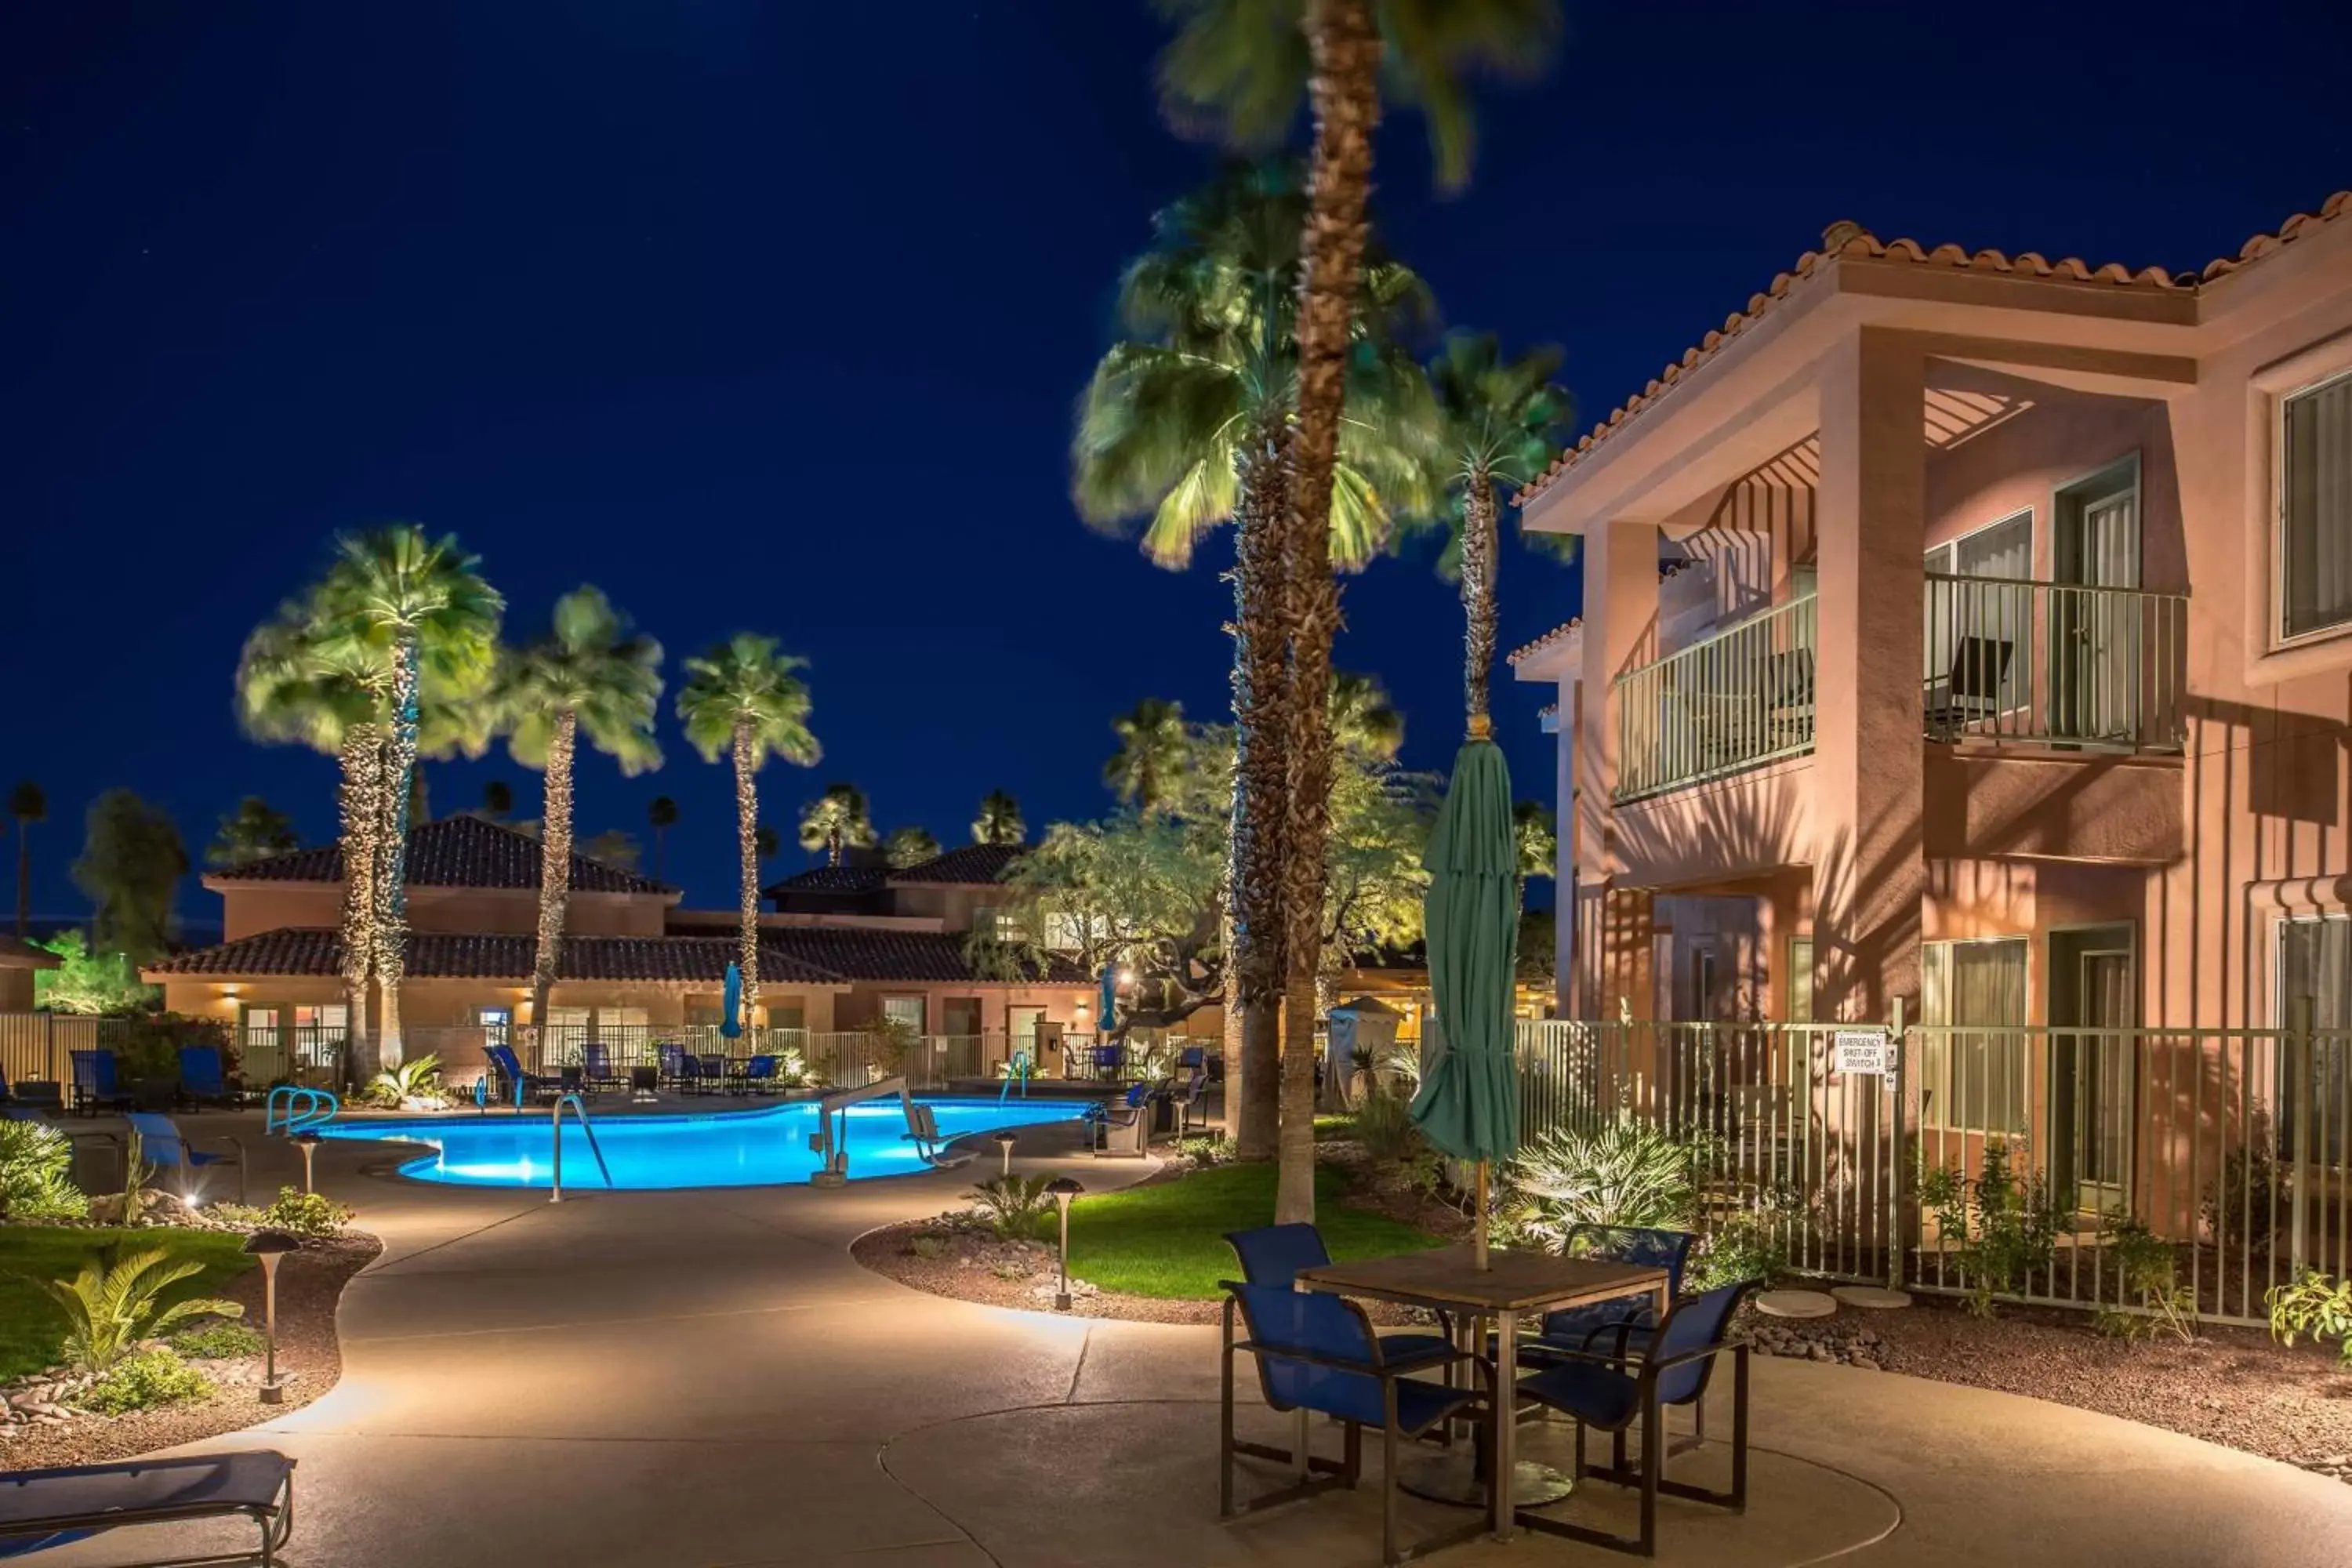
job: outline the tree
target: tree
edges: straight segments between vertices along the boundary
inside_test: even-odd
[[[1440,573],[1458,579],[1465,619],[1465,709],[1474,729],[1488,713],[1488,683],[1496,651],[1498,487],[1516,488],[1529,481],[1551,461],[1573,406],[1567,393],[1550,382],[1563,357],[1559,348],[1540,348],[1507,362],[1493,333],[1450,335],[1428,369],[1435,405],[1438,450],[1444,471],[1451,539],[1440,561]],[[1573,540],[1574,536],[1543,535],[1534,537]]]
[[[877,841],[865,794],[851,783],[838,782],[828,784],[821,795],[804,808],[799,820],[798,841],[803,849],[825,853],[827,865],[840,866],[844,847],[868,848]]]
[[[1153,698],[1141,700],[1131,711],[1113,721],[1112,728],[1119,739],[1119,748],[1105,765],[1104,780],[1122,804],[1130,804],[1146,815],[1165,805],[1189,754],[1189,742],[1181,703]]]
[[[812,766],[821,758],[820,745],[806,725],[812,704],[806,686],[793,673],[806,661],[782,654],[775,638],[741,633],[685,664],[688,679],[678,695],[677,710],[688,738],[709,763],[729,754],[733,765],[738,819],[740,971],[747,1012],[758,1004],[759,904],[757,773],[772,753],[801,766]]]
[[[35,973],[37,1006],[59,1012],[86,1016],[131,1016],[148,1010],[157,990],[142,982],[132,961],[121,952],[92,952],[80,931],[67,931],[47,941],[31,943],[58,957],[59,968]]]
[[[982,845],[1019,845],[1026,840],[1026,828],[1017,801],[1007,792],[1000,788],[992,790],[982,799],[971,828],[974,843]]]
[[[940,852],[939,842],[928,829],[917,825],[893,829],[885,842],[885,859],[890,868],[903,869],[937,858]]]
[[[675,800],[666,795],[657,795],[647,805],[647,821],[654,837],[655,867],[654,880],[666,883],[666,834],[678,821],[678,807]]]
[[[289,816],[270,806],[261,796],[244,796],[236,811],[221,816],[214,839],[206,850],[205,864],[212,869],[229,869],[283,854],[299,847]]]
[[[467,744],[473,755],[485,747],[495,715],[491,691],[503,599],[478,574],[478,558],[463,552],[453,535],[431,541],[415,523],[399,523],[338,538],[335,559],[315,596],[326,637],[377,651],[389,678],[383,694],[385,729],[380,873],[375,879],[374,971],[381,1001],[379,1054],[383,1066],[396,1065],[402,1057],[399,988],[404,973],[405,926],[404,868],[414,784],[423,741],[427,685],[436,683],[451,692],[454,705],[476,706],[480,719]]]
[[[1514,827],[1517,848],[1517,870],[1521,879],[1554,877],[1557,861],[1556,821],[1553,811],[1539,800],[1528,799],[1514,804]]]
[[[764,863],[780,852],[782,840],[780,832],[769,823],[760,823],[754,830],[754,851],[758,859]]]
[[[46,795],[37,784],[28,779],[16,784],[9,795],[7,810],[16,827],[17,840],[15,929],[18,939],[27,938],[30,917],[31,865],[29,826],[47,818]]]
[[[587,839],[579,844],[578,852],[584,858],[607,867],[634,873],[639,870],[642,858],[641,847],[634,835],[624,829],[609,829]]]
[[[76,885],[93,900],[92,940],[98,950],[124,952],[135,964],[159,957],[165,952],[178,881],[191,865],[177,826],[169,813],[122,787],[102,793],[89,807],[85,847],[71,868]]]
[[[626,621],[598,588],[584,584],[556,600],[548,634],[501,661],[497,700],[510,753],[518,763],[542,771],[544,784],[541,825],[542,867],[531,989],[531,1017],[545,1020],[567,921],[572,846],[574,753],[579,737],[617,762],[625,777],[659,767],[662,758],[654,732],[662,686],[659,643],[629,632]],[[625,849],[633,865],[636,852],[632,841]]]
[[[514,806],[513,788],[505,780],[494,779],[485,783],[480,814],[487,821],[502,822],[511,816]]]
[[[1404,721],[1375,676],[1336,671],[1332,679],[1328,705],[1330,728],[1336,743],[1345,751],[1379,760],[1392,760],[1401,749],[1404,736]]]
[[[1173,120],[1204,124],[1230,144],[1276,145],[1287,135],[1304,98],[1313,111],[1307,209],[1298,247],[1296,421],[1287,450],[1288,499],[1279,533],[1285,587],[1279,623],[1288,628],[1294,729],[1289,760],[1281,895],[1290,963],[1286,1026],[1295,1033],[1301,1021],[1301,964],[1313,963],[1311,934],[1320,919],[1333,758],[1326,710],[1331,642],[1339,619],[1328,521],[1367,233],[1366,211],[1381,89],[1423,110],[1442,185],[1455,189],[1467,181],[1472,139],[1465,76],[1525,73],[1546,61],[1560,24],[1556,0],[1157,0],[1178,30],[1159,62],[1161,90]],[[1313,1062],[1303,1051],[1285,1062],[1278,1222],[1313,1217]]]

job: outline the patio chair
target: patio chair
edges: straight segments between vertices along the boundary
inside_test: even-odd
[[[919,1156],[926,1164],[937,1163],[942,1138],[937,1121],[935,1110],[931,1106],[901,1097],[908,1130],[900,1140],[914,1143]]]
[[[1271,1285],[1228,1281],[1221,1372],[1220,1512],[1226,1519],[1342,1487],[1352,1489],[1360,1478],[1363,1430],[1376,1426],[1382,1438],[1382,1563],[1391,1565],[1474,1538],[1487,1527],[1482,1517],[1401,1551],[1397,1537],[1398,1443],[1437,1428],[1482,1404],[1480,1390],[1411,1378],[1405,1374],[1432,1363],[1400,1365],[1387,1360],[1361,1306],[1338,1297]],[[1234,1356],[1242,1352],[1255,1356],[1264,1401],[1276,1411],[1320,1413],[1344,1423],[1344,1452],[1338,1461],[1311,1455],[1302,1420],[1294,1452],[1239,1440],[1234,1432]],[[1300,1479],[1235,1506],[1234,1468],[1240,1455],[1293,1465]],[[1233,1330],[1237,1308],[1248,1337],[1236,1341]],[[1475,1357],[1448,1352],[1481,1366]]]
[[[1092,1062],[1094,1076],[1105,1081],[1115,1081],[1123,1075],[1127,1063],[1127,1050],[1123,1045],[1097,1045],[1093,1050]]]
[[[242,1097],[226,1075],[222,1050],[215,1045],[182,1046],[178,1050],[178,1098],[183,1104],[193,1106],[205,1105],[234,1106]]]
[[[1956,739],[1976,721],[1997,718],[2004,707],[2004,684],[2015,645],[2006,639],[1965,636],[1956,640],[1949,668],[1943,681],[1932,684],[1925,701],[1926,726],[1930,738],[1948,742]]]
[[[1576,1422],[1574,1474],[1579,1482],[1588,1474],[1640,1489],[1639,1534],[1628,1538],[1519,1509],[1517,1521],[1532,1530],[1645,1556],[1655,1553],[1657,1498],[1662,1494],[1743,1511],[1746,1506],[1748,1427],[1749,1345],[1729,1336],[1737,1307],[1761,1281],[1743,1281],[1706,1291],[1677,1303],[1652,1337],[1650,1352],[1638,1360],[1625,1352],[1567,1352],[1558,1364],[1517,1381],[1516,1395],[1568,1415]],[[1731,1487],[1723,1493],[1664,1478],[1664,1414],[1669,1406],[1698,1404],[1704,1397],[1717,1358],[1727,1352],[1735,1358]],[[1583,1457],[1586,1427],[1612,1434],[1613,1457],[1609,1467],[1587,1467]],[[1638,1470],[1628,1467],[1626,1433],[1638,1420],[1643,1447]]]
[[[1178,1122],[1178,1136],[1184,1136],[1192,1131],[1193,1117],[1198,1112],[1203,1128],[1207,1125],[1205,1097],[1208,1079],[1205,1069],[1195,1068],[1181,1090],[1174,1091]]]
[[[12,1112],[21,1110],[37,1115],[41,1113],[61,1115],[65,1112],[65,1101],[61,1086],[54,1080],[9,1080],[4,1070],[0,1070],[0,1105]]]
[[[83,1115],[95,1115],[100,1110],[127,1109],[131,1103],[131,1097],[119,1087],[115,1052],[104,1047],[90,1049],[74,1049],[69,1052],[73,1076],[73,1109]]]
[[[1594,1341],[1622,1324],[1644,1339],[1655,1321],[1651,1299],[1646,1294],[1627,1296],[1545,1313],[1538,1332],[1517,1346],[1520,1365],[1535,1369],[1552,1364],[1559,1352],[1590,1351]],[[1564,1249],[1570,1256],[1663,1268],[1669,1272],[1669,1300],[1679,1296],[1688,1253],[1697,1238],[1692,1233],[1644,1227],[1579,1225],[1570,1230]]]
[[[1097,1146],[1092,1152],[1096,1157],[1123,1157],[1142,1158],[1148,1155],[1155,1091],[1149,1083],[1138,1083],[1129,1088],[1122,1098],[1123,1115],[1103,1109]]]
[[[485,1058],[491,1073],[499,1079],[499,1098],[520,1107],[526,1099],[548,1098],[562,1092],[561,1079],[528,1073],[522,1067],[511,1046],[494,1043],[485,1047]]]
[[[294,1459],[271,1450],[247,1450],[177,1458],[146,1459],[91,1466],[26,1470],[0,1475],[0,1559],[28,1554],[117,1529],[243,1515],[259,1528],[258,1563],[273,1568],[292,1530]]]
[[[593,1095],[606,1088],[616,1089],[626,1088],[628,1080],[626,1074],[614,1068],[610,1043],[597,1041],[583,1042],[580,1073],[582,1088]]]
[[[238,1202],[243,1203],[247,1196],[247,1177],[242,1142],[231,1135],[220,1134],[212,1141],[228,1143],[237,1151],[235,1156],[199,1151],[170,1117],[157,1113],[131,1111],[125,1114],[131,1131],[139,1136],[142,1159],[152,1166],[177,1170],[180,1179],[180,1194],[184,1200],[192,1197],[202,1173],[216,1165],[235,1165],[238,1173]]]
[[[750,1057],[741,1077],[746,1091],[765,1094],[777,1092],[780,1068],[779,1058],[776,1054],[760,1053]]]
[[[1228,1233],[1223,1237],[1234,1251],[1246,1284],[1290,1289],[1300,1271],[1327,1265],[1333,1261],[1319,1230],[1314,1224],[1293,1222]],[[1384,1361],[1393,1366],[1432,1365],[1455,1358],[1451,1317],[1440,1314],[1441,1333],[1394,1333],[1379,1336]]]

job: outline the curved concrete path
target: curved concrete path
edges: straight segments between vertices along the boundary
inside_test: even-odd
[[[793,1188],[587,1196],[552,1207],[539,1194],[418,1186],[378,1175],[383,1150],[331,1142],[320,1151],[321,1185],[357,1206],[387,1247],[342,1301],[343,1382],[319,1403],[211,1447],[266,1442],[299,1457],[299,1520],[289,1563],[305,1568],[498,1568],[555,1563],[614,1568],[1056,1568],[1089,1564],[1329,1564],[1378,1561],[1377,1491],[1324,1498],[1223,1526],[1215,1520],[1213,1330],[1066,1320],[950,1302],[904,1289],[856,1267],[845,1245],[867,1227],[950,1206],[969,1178],[947,1172],[820,1193]],[[1752,1505],[1743,1518],[1668,1500],[1662,1507],[1662,1561],[1709,1564],[2228,1564],[2234,1568],[2339,1568],[2352,1561],[2352,1487],[2149,1427],[2038,1401],[1852,1369],[1758,1359]],[[1445,1554],[1465,1566],[1620,1563],[1612,1553],[1525,1534]],[[133,1535],[44,1555],[59,1568],[124,1561],[139,1544]],[[1617,1489],[1596,1484],[1568,1508],[1587,1517],[1629,1518]],[[293,1172],[282,1144],[257,1150],[256,1191]],[[1135,1168],[1074,1160],[1066,1165],[1096,1186]],[[1455,1511],[1412,1502],[1406,1530],[1460,1519]],[[1727,1464],[1713,1448],[1676,1462],[1701,1474]],[[1538,1457],[1561,1458],[1555,1430],[1537,1439]],[[1287,1424],[1261,1410],[1255,1418],[1276,1441]],[[1024,1152],[1055,1135],[1029,1130]]]

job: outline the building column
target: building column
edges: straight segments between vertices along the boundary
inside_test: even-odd
[[[1917,1016],[1920,923],[1926,888],[1921,825],[1924,745],[1921,717],[1924,571],[1924,356],[1902,335],[1864,329],[1824,355],[1820,381],[1822,472],[1818,498],[1816,738],[1813,783],[1815,1017],[1882,1021],[1897,997]]]
[[[1624,867],[1615,828],[1613,797],[1619,763],[1617,724],[1612,690],[1617,675],[1648,661],[1654,652],[1659,598],[1657,528],[1648,521],[1596,522],[1583,535],[1582,668],[1577,703],[1575,826],[1583,945],[1592,955],[1593,995],[1580,997],[1580,1016],[1613,1020],[1622,997],[1641,1017],[1651,1012],[1651,907],[1647,892],[1618,886]]]
[[[1578,980],[1578,807],[1576,784],[1580,683],[1571,675],[1559,681],[1554,720],[1556,826],[1553,889],[1555,903],[1555,1016],[1565,1020],[1593,1016],[1578,1010],[1580,994]]]

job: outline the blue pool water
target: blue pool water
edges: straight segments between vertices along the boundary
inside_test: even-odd
[[[594,1134],[614,1189],[630,1190],[804,1184],[817,1168],[818,1157],[808,1145],[819,1124],[813,1101],[697,1115],[616,1115],[594,1119]],[[323,1138],[421,1144],[435,1151],[401,1166],[402,1174],[423,1181],[486,1186],[545,1187],[552,1174],[550,1117],[534,1112],[333,1122],[317,1128]],[[906,1118],[897,1100],[856,1104],[847,1110],[847,1173],[852,1180],[910,1173],[922,1167],[914,1145],[905,1141]],[[1069,1100],[928,1100],[944,1140],[1023,1126],[1076,1120],[1083,1108]],[[593,1191],[608,1185],[581,1127],[567,1115],[562,1127],[564,1188]]]

